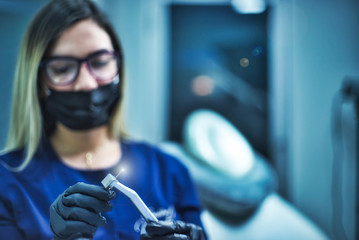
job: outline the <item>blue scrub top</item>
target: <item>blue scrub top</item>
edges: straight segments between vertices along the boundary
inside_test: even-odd
[[[49,223],[49,208],[53,201],[70,186],[78,182],[100,185],[102,180],[108,173],[117,174],[121,168],[125,168],[126,172],[120,175],[119,180],[128,187],[134,189],[159,220],[179,219],[183,221],[192,223],[202,226],[200,219],[201,207],[196,196],[194,187],[187,170],[177,159],[148,144],[129,141],[120,141],[122,156],[117,165],[111,168],[102,170],[77,170],[63,164],[48,141],[43,141],[29,165],[21,173],[15,173],[8,170],[0,163],[0,239],[53,239]],[[139,239],[141,230],[144,226],[144,221],[137,210],[129,199],[118,191],[116,198],[112,200],[113,210],[108,213],[103,213],[107,220],[107,226],[99,227],[93,239]],[[20,150],[1,155],[0,160],[14,166],[20,163],[24,157],[24,151]]]

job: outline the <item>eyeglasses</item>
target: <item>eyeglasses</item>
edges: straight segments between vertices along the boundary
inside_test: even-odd
[[[87,68],[93,77],[99,82],[107,82],[112,80],[119,73],[120,57],[118,53],[114,52],[110,52],[105,50],[102,50],[91,54],[85,58],[79,58],[63,56],[57,56],[48,58],[41,62],[40,68],[44,70],[49,80],[52,84],[61,86],[68,85],[74,82],[77,78],[79,74],[82,63],[85,62]]]

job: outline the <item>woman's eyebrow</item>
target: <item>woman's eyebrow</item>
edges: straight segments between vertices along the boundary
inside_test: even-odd
[[[112,52],[115,50],[111,49],[112,50],[107,49],[103,48],[105,49],[100,49],[90,53],[86,56],[83,58],[79,58],[72,55],[69,55],[65,54],[67,55],[58,54],[49,56],[47,59],[56,58],[67,58],[80,59],[84,59],[94,55],[100,54],[106,52]]]

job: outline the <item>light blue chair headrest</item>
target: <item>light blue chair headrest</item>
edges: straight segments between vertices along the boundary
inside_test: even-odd
[[[227,175],[234,177],[241,177],[250,171],[254,164],[255,156],[252,146],[250,144],[240,131],[235,128],[230,122],[220,115],[213,111],[202,109],[194,112],[187,118],[184,127],[184,132],[185,144],[188,151],[198,159],[203,161],[215,169]]]
[[[189,169],[198,189],[200,199],[204,206],[217,216],[226,221],[244,221],[253,214],[266,196],[277,188],[277,178],[275,173],[266,160],[257,153],[255,151],[245,137],[228,121],[223,117],[214,111],[202,109],[191,113],[186,119],[183,130],[184,144],[184,151],[178,155]]]

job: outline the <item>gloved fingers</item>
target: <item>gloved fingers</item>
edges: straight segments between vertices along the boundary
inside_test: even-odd
[[[172,239],[181,239],[200,240],[204,240],[205,238],[204,232],[203,232],[202,228],[194,224],[182,222],[183,221],[176,220],[178,221],[167,221],[151,222],[147,224],[146,229],[146,233],[147,235],[152,237],[153,238],[166,237],[170,236],[175,237],[173,236],[177,237]],[[146,237],[146,235],[143,236]]]
[[[66,228],[68,232],[72,232],[75,233],[80,231],[78,230],[81,230],[82,236],[92,238],[95,233],[98,227],[87,224],[81,221],[73,221],[71,220],[66,222]]]
[[[182,222],[183,221],[174,221],[175,228],[175,232],[177,233],[186,234],[190,234],[193,229],[196,225]]]
[[[172,221],[169,222],[165,221],[160,221],[158,222],[151,222],[147,224],[146,228],[146,232],[151,236],[161,236],[171,234],[175,232],[175,227]]]
[[[175,232],[178,233],[185,234],[191,237],[188,239],[194,239],[198,240],[205,239],[204,236],[204,234],[202,228],[196,225],[191,223],[187,223],[180,221],[174,221],[175,228]]]
[[[93,226],[104,226],[106,223],[106,218],[102,216],[98,213],[95,213],[89,210],[83,208],[72,206],[74,207],[68,207],[62,204],[58,204],[57,207],[56,212],[65,220],[71,220],[80,221],[84,222]]]
[[[60,228],[54,229],[51,225],[53,232],[59,233],[55,237],[62,239],[74,239],[85,238],[92,239],[97,229],[98,228],[80,221],[68,221],[62,226],[61,230]]]
[[[190,239],[201,240],[205,240],[205,236],[202,228],[194,224],[186,224],[190,229]]]
[[[151,222],[147,224],[146,228],[146,232],[153,236],[161,236],[175,233],[184,234],[189,234],[191,229],[187,227],[186,228],[186,224],[180,221],[160,221],[158,222]]]
[[[101,200],[107,201],[111,200],[115,197],[116,193],[112,190],[108,191],[102,187],[100,186],[89,184],[83,183],[82,181],[71,186],[64,192],[64,196],[67,196],[76,193],[84,194],[85,195],[92,196]]]
[[[142,234],[140,238],[140,240],[172,240],[190,240],[190,238],[186,235],[180,234],[176,234],[177,233],[168,235],[160,236],[151,236],[147,234]]]
[[[97,213],[102,212],[108,212],[112,210],[112,204],[108,201],[100,200],[97,198],[88,195],[84,195],[79,193],[74,193],[66,196],[64,195],[62,199],[62,203],[68,207],[75,206],[87,209]]]
[[[82,236],[83,236],[87,235],[90,239],[94,235],[97,229],[97,227],[89,224],[85,222],[81,221],[66,220],[60,215],[58,213],[56,209],[55,205],[52,205],[50,209],[50,226],[56,237],[55,239],[76,239]]]

